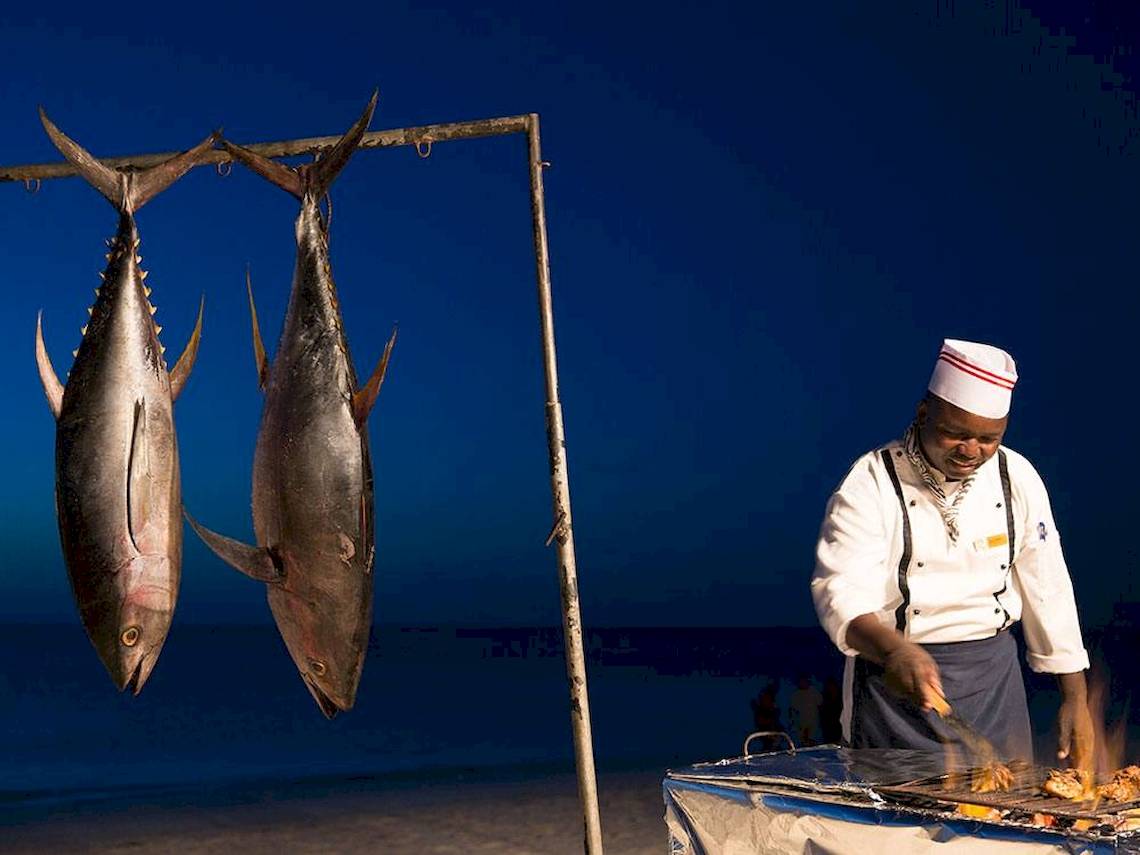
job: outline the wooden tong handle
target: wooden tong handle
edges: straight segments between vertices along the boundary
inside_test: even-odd
[[[940,717],[944,719],[951,714],[952,710],[949,704],[943,696],[932,689],[927,696],[931,705]]]

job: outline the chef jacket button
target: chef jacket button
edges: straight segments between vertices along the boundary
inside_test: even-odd
[[[916,615],[920,615],[921,613],[920,609],[915,608],[914,610],[913,608],[913,614]]]
[[[903,453],[902,451],[897,451],[896,454],[897,457],[901,457]]]
[[[1000,614],[1000,610],[999,608],[995,608],[994,610],[994,614]]]
[[[909,503],[911,507],[915,507],[916,505],[916,500],[911,499]]]
[[[1007,569],[1007,565],[1003,563],[1003,564],[1000,565],[1003,570]]]
[[[1003,503],[999,502],[996,504],[996,508],[1001,508],[1002,506],[1002,504]]]
[[[917,564],[918,567],[922,567],[924,566],[924,562],[920,561],[918,561]]]

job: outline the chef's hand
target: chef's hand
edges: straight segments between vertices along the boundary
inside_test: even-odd
[[[934,709],[945,703],[942,699],[944,695],[938,667],[932,657],[920,646],[910,642],[902,641],[887,654],[883,662],[885,670],[885,683],[891,690],[912,700],[924,710]]]
[[[923,648],[906,640],[897,630],[883,624],[876,613],[868,613],[854,618],[847,627],[846,642],[862,655],[885,668],[885,683],[893,692],[911,699],[925,710],[946,708],[938,666]]]
[[[1058,759],[1070,758],[1070,765],[1076,769],[1089,770],[1093,768],[1095,744],[1095,731],[1091,714],[1088,707],[1086,687],[1083,672],[1058,675],[1058,681],[1062,691],[1062,700],[1058,715]]]

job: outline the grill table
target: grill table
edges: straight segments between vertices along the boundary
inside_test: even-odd
[[[752,754],[668,771],[663,783],[671,855],[744,855],[748,853],[800,853],[908,855],[912,853],[1096,853],[1140,853],[1140,831],[1130,830],[1126,812],[1140,806],[1136,803],[1074,803],[1045,796],[1038,791],[1047,769],[1035,766],[1019,773],[1010,792],[979,794],[969,792],[969,778],[948,777],[943,754],[901,750],[853,750],[830,745],[806,749]],[[1034,813],[1053,816],[1056,826],[1046,829],[1034,824]],[[958,806],[969,804],[983,817],[964,815]]]

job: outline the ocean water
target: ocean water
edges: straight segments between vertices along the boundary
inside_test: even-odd
[[[379,630],[370,649],[355,709],[328,721],[313,703],[273,626],[175,626],[150,680],[138,698],[115,690],[77,621],[55,625],[0,625],[0,813],[15,814],[26,806],[146,788],[217,787],[253,781],[295,781],[541,764],[572,768],[573,755],[566,673],[557,629],[471,630],[435,627]],[[784,706],[796,675],[839,676],[843,661],[819,629],[658,629],[589,632],[588,684],[595,757],[599,769],[674,767],[739,755],[752,724],[749,700],[769,679],[779,679]],[[1129,759],[1140,759],[1136,710],[1128,694],[1136,676],[1133,636],[1096,639],[1096,658],[1117,663],[1108,718],[1127,725]],[[1051,679],[1030,676],[1028,688],[1040,762],[1052,753],[1057,695]]]
[[[7,804],[149,786],[212,785],[247,780],[369,775],[420,770],[573,762],[566,669],[560,648],[526,643],[527,633],[427,629],[381,632],[369,653],[355,708],[328,721],[322,716],[298,675],[273,626],[174,626],[149,682],[138,697],[116,691],[77,621],[73,624],[0,626],[0,733],[0,798]],[[755,675],[721,673],[696,659],[690,669],[671,659],[666,668],[640,662],[628,642],[609,659],[596,651],[589,666],[589,688],[596,760],[599,768],[649,764],[680,765],[738,754],[751,723],[748,702],[759,686]]]

